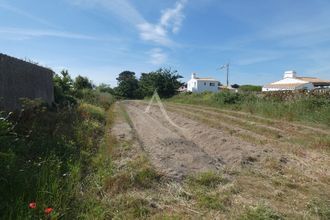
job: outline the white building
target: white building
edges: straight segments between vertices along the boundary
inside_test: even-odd
[[[312,90],[316,88],[330,88],[330,81],[323,80],[313,77],[297,77],[297,75],[295,71],[286,71],[282,80],[268,84],[264,86],[263,85],[262,91],[278,91],[299,90]]]
[[[207,91],[214,92],[218,92],[219,81],[215,79],[211,78],[198,78],[195,73],[193,73],[191,78],[187,83],[187,90],[188,92],[199,93]]]

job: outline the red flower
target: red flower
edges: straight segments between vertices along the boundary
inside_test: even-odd
[[[37,206],[35,202],[31,202],[30,204],[29,202],[29,208],[31,209],[35,209]]]
[[[51,213],[53,210],[53,208],[49,207],[44,209],[45,214],[47,214],[47,215]]]

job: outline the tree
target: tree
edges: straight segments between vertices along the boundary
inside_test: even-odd
[[[111,88],[109,84],[105,84],[104,83],[100,84],[97,88],[97,90],[101,91],[99,92],[114,94],[114,90]]]
[[[234,84],[230,86],[233,88],[238,89],[240,86],[238,84]]]
[[[83,77],[79,75],[79,76],[75,78],[75,80],[73,84],[74,89],[76,90],[89,89],[93,89],[94,85],[93,84],[87,77]]]
[[[70,93],[73,87],[73,81],[70,76],[68,70],[62,70],[60,74],[62,75],[55,74],[54,79],[53,77],[54,85],[56,87],[64,93]]]
[[[173,71],[170,69],[164,69],[162,68],[154,72],[146,73],[142,73],[139,83],[139,86],[140,94],[144,97],[148,96],[152,96],[156,88],[160,97],[164,98],[168,98],[176,94],[179,87],[183,85],[179,80],[179,79],[183,77],[176,72],[178,71]]]
[[[76,102],[73,96],[73,81],[70,76],[68,70],[62,70],[60,74],[61,75],[56,74],[54,75],[53,80],[54,88],[54,92],[55,102],[58,103],[66,103],[66,104],[70,103],[74,103]]]
[[[116,95],[126,98],[132,99],[137,98],[138,82],[138,81],[135,76],[135,73],[130,71],[125,71],[121,73],[120,73],[117,79],[118,83],[118,85],[115,89],[115,91]]]

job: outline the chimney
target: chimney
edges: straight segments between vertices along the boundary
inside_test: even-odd
[[[196,79],[196,73],[192,73],[191,77],[192,79]]]
[[[284,74],[284,78],[296,78],[296,74],[297,75],[295,71],[293,70],[289,71],[286,71]]]

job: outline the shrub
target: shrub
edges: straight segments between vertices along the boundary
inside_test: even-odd
[[[97,120],[101,122],[104,122],[105,120],[105,110],[99,107],[86,103],[81,103],[78,108],[79,112],[81,113],[84,118],[88,119],[92,119]]]
[[[250,85],[241,85],[239,88],[239,90],[247,92],[261,92],[262,90],[262,86]]]

